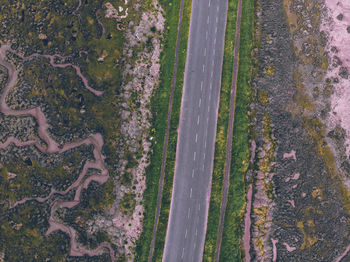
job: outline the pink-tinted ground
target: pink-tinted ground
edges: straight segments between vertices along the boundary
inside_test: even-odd
[[[328,70],[327,77],[339,77],[340,83],[335,85],[335,91],[331,98],[331,109],[332,111],[329,115],[329,126],[334,128],[337,124],[338,125],[345,129],[347,136],[345,145],[348,157],[350,154],[350,89],[348,88],[350,84],[350,79],[340,78],[338,74],[341,67],[346,67],[350,73],[350,35],[347,31],[350,24],[350,0],[326,0],[325,4],[328,10],[329,17],[324,19],[320,29],[325,31],[329,37],[327,46],[326,48],[329,54],[335,54],[331,51],[332,47],[336,47],[336,56],[341,60],[342,64],[340,67],[330,65]],[[337,18],[341,13],[342,19]]]
[[[6,103],[6,97],[10,89],[14,87],[18,78],[18,72],[14,66],[7,62],[6,57],[6,52],[10,52],[14,53],[24,60],[30,59],[34,57],[41,56],[50,59],[50,64],[54,67],[59,67],[63,68],[69,66],[75,68],[77,75],[82,79],[85,88],[97,95],[101,95],[103,92],[92,89],[89,85],[86,78],[82,75],[79,67],[71,64],[58,64],[54,63],[55,57],[64,58],[58,55],[52,55],[54,56],[34,54],[28,57],[24,57],[16,53],[11,49],[9,45],[2,45],[0,48],[0,64],[6,68],[8,72],[8,80],[0,96],[0,111],[6,115],[31,115],[37,120],[39,137],[45,142],[46,146],[42,146],[38,141],[28,141],[22,142],[13,137],[9,137],[3,144],[0,144],[0,149],[3,149],[12,143],[19,147],[34,145],[42,152],[48,154],[59,154],[76,147],[83,145],[94,145],[93,153],[95,160],[94,162],[88,161],[84,164],[83,170],[76,181],[64,191],[57,191],[53,188],[47,197],[43,198],[26,198],[16,202],[12,207],[22,204],[30,200],[35,200],[42,203],[55,194],[65,195],[74,188],[76,188],[75,196],[73,201],[62,201],[58,200],[54,201],[51,207],[49,222],[50,226],[46,234],[47,235],[56,230],[60,230],[68,234],[71,240],[70,243],[71,248],[70,253],[71,256],[82,256],[86,255],[91,256],[99,255],[106,247],[109,251],[112,261],[114,260],[114,251],[108,242],[101,243],[95,250],[89,250],[79,246],[76,240],[76,231],[72,228],[61,223],[55,219],[54,215],[56,208],[71,208],[80,203],[82,190],[87,188],[91,181],[95,181],[101,184],[105,183],[109,179],[109,174],[104,161],[104,157],[101,152],[103,144],[103,139],[101,134],[94,134],[87,138],[80,141],[65,144],[62,148],[59,148],[58,143],[49,136],[48,130],[49,126],[43,113],[39,107],[22,110],[12,110]],[[85,177],[88,169],[95,169],[100,170],[100,174],[93,174],[86,178]]]
[[[243,240],[245,255],[245,261],[248,262],[251,260],[250,251],[250,243],[251,235],[250,237],[251,223],[251,215],[252,195],[252,184],[250,184],[249,189],[247,195],[247,205],[245,217],[245,224],[244,231]]]

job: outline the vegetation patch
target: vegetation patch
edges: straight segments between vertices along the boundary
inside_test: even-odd
[[[228,199],[225,217],[222,241],[222,246],[220,252],[220,261],[238,261],[243,260],[244,254],[241,243],[243,233],[242,226],[246,202],[245,177],[247,171],[249,167],[250,156],[249,143],[250,129],[249,104],[251,103],[252,93],[251,81],[253,73],[251,53],[253,48],[253,30],[255,14],[255,8],[256,0],[242,1],[242,17],[240,35],[240,47],[238,79],[237,84],[235,110],[235,117],[233,133],[233,139],[230,178],[230,183]]]
[[[228,11],[225,38],[224,55],[221,86],[220,101],[218,116],[216,140],[215,145],[214,164],[212,178],[211,196],[208,216],[206,238],[205,242],[203,260],[206,261],[214,261],[215,256],[217,239],[220,216],[220,212],[222,197],[223,181],[226,156],[227,134],[230,106],[230,97],[232,86],[232,81],[234,54],[234,48],[237,14],[238,1],[230,0],[228,6]]]
[[[165,133],[170,94],[170,89],[172,80],[175,55],[175,45],[177,37],[180,5],[181,1],[170,2],[163,0],[160,3],[165,11],[166,21],[166,30],[164,34],[164,45],[161,57],[161,71],[159,87],[153,97],[151,102],[153,118],[152,136],[154,137],[153,152],[149,166],[147,170],[146,181],[147,186],[144,194],[145,204],[145,211],[143,225],[143,231],[137,243],[136,252],[136,261],[147,261],[151,243],[154,223],[160,174]],[[153,257],[153,261],[161,261],[162,257],[169,214],[174,171],[177,137],[177,131],[179,120],[186,55],[189,28],[191,9],[191,0],[185,0],[184,5],[180,44],[176,82],[171,120],[165,173],[162,202],[156,238],[155,249]]]

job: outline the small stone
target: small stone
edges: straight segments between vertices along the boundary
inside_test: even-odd
[[[339,71],[339,76],[340,76],[345,79],[348,79],[349,75],[348,69],[345,67],[341,67]]]
[[[344,17],[343,14],[339,14],[336,18],[340,21],[342,21],[343,17]]]

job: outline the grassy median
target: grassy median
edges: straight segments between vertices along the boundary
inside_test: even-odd
[[[227,20],[225,39],[224,56],[222,74],[222,79],[219,110],[218,114],[217,131],[215,146],[214,163],[212,178],[211,198],[210,203],[205,244],[204,250],[203,261],[214,261],[216,248],[220,215],[220,210],[222,199],[222,194],[224,173],[226,156],[227,132],[229,117],[232,81],[234,54],[235,35],[238,1],[236,0],[229,0]]]
[[[253,46],[253,29],[255,14],[255,6],[256,0],[250,0],[248,1],[242,1],[242,17],[240,33],[240,45],[239,68],[235,108],[235,117],[233,135],[232,157],[231,161],[230,182],[229,192],[224,224],[222,244],[220,254],[220,261],[242,261],[244,257],[244,253],[241,242],[243,231],[242,225],[244,220],[244,216],[246,203],[246,192],[245,175],[249,167],[250,153],[249,147],[250,121],[248,114],[252,96],[251,79],[252,81],[252,61],[251,54]]]
[[[244,218],[245,204],[245,183],[244,178],[248,168],[250,155],[249,148],[249,118],[248,113],[250,100],[252,95],[250,83],[251,79],[251,64],[252,36],[254,13],[254,4],[256,0],[250,0],[246,1],[242,1],[242,18],[240,32],[240,51],[238,77],[237,83],[233,137],[232,157],[231,162],[229,195],[226,209],[220,256],[220,261],[242,261],[244,257],[244,253],[241,249],[242,230],[241,226]],[[231,87],[232,89],[232,81],[236,22],[238,1],[236,0],[229,0],[229,4],[226,31],[222,80],[216,142],[211,196],[203,261],[214,261],[215,256],[220,216],[220,210],[222,199],[223,181],[226,156],[227,132],[229,118]]]
[[[159,86],[151,101],[152,111],[154,117],[153,122],[152,136],[154,137],[153,150],[151,161],[146,174],[146,181],[147,187],[144,196],[145,202],[145,215],[143,223],[143,231],[137,243],[136,253],[136,257],[135,261],[147,261],[149,253],[153,230],[157,200],[158,188],[161,168],[163,147],[167,121],[167,117],[175,56],[176,42],[178,29],[179,15],[181,1],[171,1],[161,0],[160,3],[165,11],[166,23],[164,38],[164,45],[161,57],[161,73]],[[174,95],[168,146],[162,201],[158,226],[157,231],[153,261],[161,261],[162,257],[169,214],[174,171],[176,149],[177,137],[177,130],[179,119],[184,74],[191,8],[191,0],[185,0],[184,5],[180,44],[178,60],[176,84]]]

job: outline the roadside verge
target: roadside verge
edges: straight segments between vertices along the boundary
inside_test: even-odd
[[[225,37],[224,55],[222,75],[222,82],[220,96],[220,101],[217,125],[214,159],[214,165],[212,177],[211,197],[210,202],[204,251],[203,257],[203,261],[214,261],[220,216],[220,211],[222,198],[223,182],[226,154],[227,134],[227,130],[229,118],[230,100],[232,85],[232,79],[234,59],[234,50],[236,26],[237,12],[238,2],[235,0],[229,0],[228,7],[227,23]]]
[[[231,160],[230,180],[230,184],[228,192],[228,198],[224,223],[222,239],[222,244],[220,252],[220,261],[243,261],[245,255],[244,254],[242,242],[244,216],[246,204],[246,194],[247,190],[246,186],[245,176],[249,168],[250,162],[249,137],[250,139],[250,118],[249,113],[251,100],[253,96],[251,84],[253,73],[253,65],[251,55],[254,43],[253,39],[255,12],[255,6],[256,0],[251,0],[247,1],[242,1],[242,17],[240,33],[240,49],[239,70],[237,84],[235,110],[235,119],[233,129],[233,136]]]
[[[136,255],[136,261],[161,261],[163,253],[170,206],[175,161],[177,137],[177,131],[181,102],[184,73],[191,8],[191,0],[186,0],[170,2],[163,0],[160,3],[166,13],[166,31],[164,37],[164,45],[161,60],[161,70],[160,83],[158,88],[152,99],[153,126],[151,135],[154,137],[153,150],[150,163],[146,175],[146,190],[144,196],[145,211],[143,225],[143,231],[137,242]],[[178,57],[176,62],[176,46],[178,35],[179,31]],[[180,19],[182,2],[183,3],[182,18],[182,22]],[[172,99],[172,105],[168,104]],[[180,25],[180,31],[177,29]],[[172,84],[175,84],[172,90]]]
[[[242,1],[242,8],[239,44],[239,53],[238,70],[236,88],[236,97],[234,107],[235,112],[234,117],[232,137],[232,151],[230,155],[229,185],[227,193],[227,204],[221,232],[222,232],[221,247],[217,246],[219,232],[220,212],[222,204],[225,166],[227,152],[229,117],[231,91],[233,82],[234,62],[235,57],[234,52],[236,28],[238,1],[234,0],[229,0],[229,11],[225,41],[225,49],[222,80],[215,152],[212,188],[204,253],[204,261],[243,261],[244,255],[241,241],[243,233],[242,227],[246,202],[246,190],[245,175],[249,167],[250,153],[249,148],[250,126],[249,113],[249,106],[252,96],[251,86],[252,70],[251,54],[253,43],[252,33],[253,28],[255,0]]]

